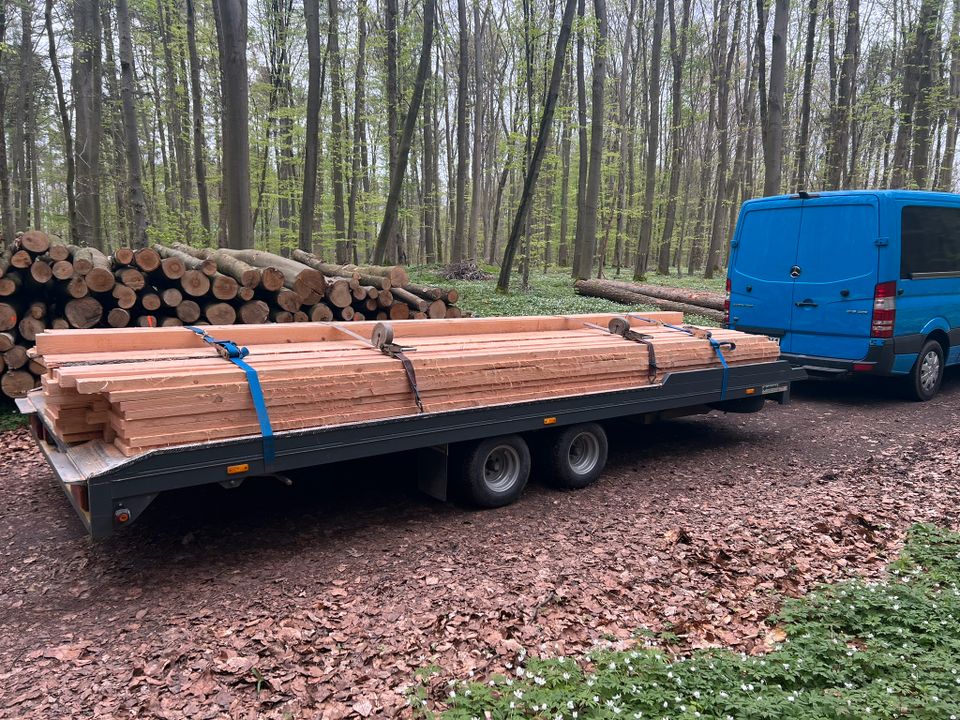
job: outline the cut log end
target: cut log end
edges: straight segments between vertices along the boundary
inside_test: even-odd
[[[37,384],[33,375],[29,371],[21,370],[7,370],[0,379],[0,389],[8,398],[20,398],[25,397],[30,390]]]
[[[99,301],[91,297],[86,297],[82,298],[70,300],[64,307],[64,315],[72,327],[80,329],[92,328],[100,322],[103,314],[103,306]]]

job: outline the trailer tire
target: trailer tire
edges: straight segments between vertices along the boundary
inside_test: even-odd
[[[907,379],[907,390],[910,397],[918,401],[927,401],[933,398],[938,392],[942,382],[944,371],[944,354],[942,345],[935,340],[928,340],[923,346],[913,367]]]
[[[604,429],[597,423],[586,423],[565,428],[556,433],[546,448],[544,471],[549,483],[556,487],[564,489],[582,489],[593,483],[602,473],[608,457],[608,441]]]
[[[530,474],[531,458],[527,443],[518,435],[508,435],[482,440],[468,447],[463,455],[461,481],[466,500],[474,505],[485,508],[503,507],[516,501],[524,491]]]

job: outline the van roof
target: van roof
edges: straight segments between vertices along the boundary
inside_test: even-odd
[[[880,189],[874,190],[863,189],[859,190],[819,191],[807,191],[811,197],[829,197],[867,195],[881,196],[893,199],[912,200],[945,201],[960,202],[960,194],[947,192],[895,189]],[[784,201],[801,199],[799,192],[790,194],[756,198],[749,200],[744,204],[783,202]]]

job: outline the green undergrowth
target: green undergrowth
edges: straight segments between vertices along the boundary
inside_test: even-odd
[[[723,720],[897,718],[955,720],[960,717],[960,534],[920,524],[909,532],[905,548],[882,582],[849,581],[821,587],[803,598],[787,601],[779,613],[769,619],[771,635],[782,641],[764,656],[751,657],[724,650],[698,650],[683,656],[670,656],[649,638],[641,649],[625,651],[598,650],[582,658],[530,659],[488,682],[453,683],[449,688],[448,709],[439,715],[446,720],[528,718],[556,719],[645,718],[680,720],[703,718]],[[425,708],[426,688],[420,684],[411,696],[416,715],[436,716]]]
[[[0,403],[0,432],[4,432],[19,429],[28,425],[28,421],[26,417],[20,413],[12,403]]]
[[[481,281],[463,281],[442,279],[437,268],[410,268],[411,282],[456,288],[460,295],[457,305],[479,317],[545,315],[607,312],[651,311],[657,309],[646,305],[626,306],[603,299],[580,296],[575,293],[572,280],[567,270],[554,269],[544,273],[531,273],[529,289],[520,290],[518,277],[511,285],[511,292],[507,294],[496,293],[496,267],[483,268],[494,275],[494,279]],[[698,276],[652,276],[645,283],[723,292],[724,278],[708,280]],[[688,315],[686,321],[707,326],[717,324],[700,316]],[[605,272],[606,278],[617,279],[615,268],[608,268]],[[624,270],[619,279],[629,281],[633,275]]]

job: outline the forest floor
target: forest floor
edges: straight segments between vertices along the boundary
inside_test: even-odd
[[[419,495],[406,457],[327,467],[295,476],[292,488],[264,480],[228,491],[214,485],[160,496],[135,525],[106,541],[91,543],[23,429],[0,435],[3,501],[0,512],[0,717],[223,718],[324,718],[409,716],[408,696],[419,686],[418,669],[439,668],[425,681],[429,703],[443,702],[453,678],[485,678],[516,663],[519,655],[573,655],[605,643],[631,643],[641,632],[668,633],[675,651],[717,644],[753,655],[771,647],[766,617],[788,596],[804,595],[817,584],[858,576],[874,579],[900,550],[908,527],[920,521],[957,528],[960,373],[948,373],[941,396],[926,404],[905,403],[885,381],[796,387],[793,403],[750,416],[713,414],[648,426],[613,424],[609,467],[598,483],[578,493],[556,492],[534,482],[519,503],[507,508],[479,513]]]
[[[633,308],[599,298],[581,296],[575,293],[569,269],[554,268],[545,273],[531,273],[529,287],[525,290],[521,289],[519,276],[514,274],[509,295],[496,292],[496,273],[499,269],[488,265],[485,269],[495,275],[493,280],[481,281],[460,281],[443,279],[434,268],[413,268],[410,273],[412,282],[456,288],[460,294],[458,305],[480,317],[515,315],[544,315],[607,312],[623,312],[629,310],[655,310],[652,306],[639,305]],[[644,282],[651,284],[724,292],[725,275],[707,281],[699,276],[658,276],[652,273]],[[632,280],[632,271],[624,268],[618,275],[616,268],[605,268],[604,276],[609,279]],[[702,317],[690,315],[685,318],[692,323],[704,325],[717,324]]]

